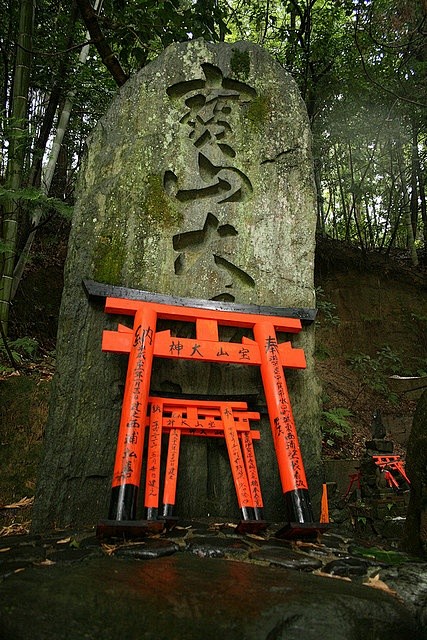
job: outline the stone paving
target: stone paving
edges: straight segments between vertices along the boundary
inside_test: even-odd
[[[138,541],[113,540],[100,544],[93,531],[58,531],[45,535],[8,536],[0,538],[0,634],[2,640],[26,638],[110,638],[105,628],[99,634],[94,626],[78,624],[79,614],[91,599],[101,599],[117,587],[116,575],[124,590],[116,594],[115,605],[134,592],[135,580],[141,582],[138,594],[154,579],[145,601],[143,619],[152,614],[145,609],[154,590],[165,604],[171,598],[167,576],[174,576],[178,593],[191,589],[181,602],[190,602],[197,594],[197,603],[188,611],[175,611],[172,626],[179,620],[182,626],[170,635],[157,621],[142,633],[129,616],[122,624],[124,638],[196,638],[200,624],[212,614],[209,604],[215,605],[223,584],[236,601],[246,602],[247,608],[238,612],[227,609],[210,621],[213,637],[281,638],[294,639],[304,630],[306,638],[379,639],[427,639],[427,563],[393,550],[366,547],[331,531],[315,542],[285,541],[274,537],[274,526],[261,535],[237,534],[233,524],[214,522],[183,522],[170,531]],[[45,610],[69,612],[70,618],[66,633]],[[255,624],[248,624],[249,613],[260,605],[260,601],[265,602]],[[31,614],[40,620],[40,634],[36,636],[28,618]],[[253,595],[254,601],[246,601],[251,586],[259,581],[261,585]],[[73,575],[78,582],[79,603],[73,601]],[[97,581],[104,575],[102,583],[86,585],[87,574]],[[289,604],[289,594],[298,594],[299,603]],[[59,593],[63,587],[68,595],[58,603]],[[367,635],[365,624],[377,620]],[[131,567],[137,576],[121,575]],[[86,611],[89,620],[97,620],[92,611]],[[177,604],[172,597],[173,607],[167,606],[168,616]],[[108,616],[110,605],[105,604],[104,616]],[[230,584],[230,570],[237,579]],[[151,605],[156,611],[159,606],[157,602]],[[329,621],[323,632],[320,626]]]

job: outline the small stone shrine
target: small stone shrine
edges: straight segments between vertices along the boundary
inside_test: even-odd
[[[126,372],[126,357],[100,351],[102,331],[115,328],[117,321],[104,314],[102,304],[87,300],[82,284],[83,279],[158,293],[213,301],[281,307],[314,308],[314,260],[316,213],[309,126],[303,101],[292,78],[263,49],[245,42],[215,45],[199,40],[171,45],[158,58],[130,79],[122,88],[88,140],[86,158],[81,169],[67,261],[57,348],[57,367],[34,512],[33,530],[53,526],[93,524],[106,514]],[[256,454],[264,498],[266,520],[283,520],[283,500],[258,368],[155,359],[149,393],[229,398],[248,401],[250,409],[261,413]],[[195,438],[182,444],[177,502],[179,515],[190,518],[211,515],[232,519],[238,514],[225,445],[211,438]],[[320,502],[320,468],[319,390],[313,368],[314,328],[311,324],[291,339],[293,346],[304,349],[308,368],[286,374],[314,510],[318,513]],[[226,327],[220,340],[238,340],[245,329]],[[165,319],[163,327],[174,331],[174,324]]]

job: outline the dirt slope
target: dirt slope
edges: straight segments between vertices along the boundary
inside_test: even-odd
[[[373,413],[379,409],[388,435],[394,439],[398,446],[406,443],[419,390],[415,393],[408,389],[426,385],[427,378],[416,381],[398,381],[391,379],[391,375],[408,376],[427,376],[427,289],[426,270],[424,266],[413,269],[402,255],[389,258],[377,254],[366,256],[352,247],[330,241],[321,241],[318,246],[316,262],[316,285],[318,289],[319,320],[316,335],[317,353],[316,362],[324,393],[324,409],[339,414],[338,408],[345,408],[354,415],[348,419],[352,427],[352,436],[341,440],[335,439],[334,447],[324,444],[324,454],[333,457],[359,457],[365,438],[371,438]]]

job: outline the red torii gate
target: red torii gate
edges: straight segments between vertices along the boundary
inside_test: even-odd
[[[129,441],[129,436],[138,424],[143,426],[148,407],[151,372],[154,357],[183,359],[210,362],[219,362],[259,366],[261,373],[280,476],[289,521],[280,533],[285,536],[312,535],[326,526],[315,522],[312,509],[304,467],[283,368],[305,368],[306,364],[303,350],[293,348],[290,342],[278,343],[276,332],[298,333],[302,327],[300,318],[264,315],[256,309],[257,313],[191,307],[146,300],[106,297],[105,312],[134,316],[133,329],[119,325],[117,331],[103,331],[102,350],[129,354],[128,366],[114,471],[109,519],[116,522],[135,519],[138,487],[141,473],[142,457]],[[196,323],[196,339],[175,337],[168,330],[157,332],[157,319]],[[218,326],[248,327],[253,330],[254,340],[244,337],[240,343],[219,341]],[[90,295],[101,295],[94,284],[85,280],[84,286]],[[155,294],[142,292],[155,299]],[[180,299],[188,304],[190,300]]]
[[[184,399],[171,399],[159,397],[150,397],[149,434],[145,494],[145,505],[148,520],[158,519],[159,513],[161,433],[169,433],[169,444],[164,485],[162,518],[169,519],[173,516],[177,480],[180,443],[181,435],[225,438],[234,482],[239,505],[245,523],[256,520],[259,527],[264,529],[262,511],[263,505],[252,440],[260,439],[259,431],[250,430],[249,420],[259,420],[259,413],[244,411],[247,407],[245,402],[221,401],[207,401]],[[143,438],[139,437],[137,442],[139,449],[138,454],[142,455]]]
[[[411,483],[405,471],[405,464],[400,455],[373,455],[372,457],[374,462],[386,475],[386,479],[390,487],[400,488],[398,481],[394,477],[390,470],[397,471],[402,476],[407,484],[410,485]]]

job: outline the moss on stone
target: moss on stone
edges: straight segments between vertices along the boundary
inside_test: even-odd
[[[126,260],[126,253],[125,240],[117,234],[113,236],[101,236],[98,241],[96,249],[94,253],[95,257],[94,275],[94,279],[101,282],[117,285],[121,284],[121,278],[122,270]]]
[[[162,178],[158,175],[150,175],[147,179],[148,184],[146,190],[145,200],[143,206],[146,213],[155,223],[160,225],[165,228],[172,227],[178,224],[182,221],[182,213],[175,207],[166,193],[163,184]]]
[[[237,49],[233,49],[230,63],[232,72],[239,77],[248,78],[250,71],[250,56],[248,51],[241,51]]]
[[[270,102],[267,96],[263,95],[264,96],[258,96],[248,104],[246,115],[247,119],[255,126],[260,126],[264,123],[268,116],[270,111]]]

